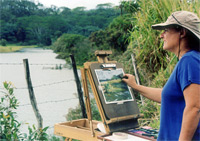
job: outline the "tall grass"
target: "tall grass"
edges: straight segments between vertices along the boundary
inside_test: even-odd
[[[134,23],[135,27],[134,26],[135,29],[131,34],[132,45],[131,48],[137,50],[137,55],[136,57],[139,63],[139,66],[141,66],[150,71],[151,73],[156,72],[161,68],[166,68],[170,60],[166,59],[167,54],[171,59],[171,54],[167,53],[166,52],[162,50],[162,42],[161,42],[159,37],[160,33],[159,31],[152,30],[151,25],[158,23],[165,22],[170,14],[175,11],[182,10],[191,11],[197,13],[198,15],[200,14],[200,10],[199,9],[200,3],[196,0],[192,2],[188,2],[188,0],[141,0],[140,3],[141,9],[140,11],[136,13],[135,17],[136,19]]]
[[[190,11],[195,13],[200,16],[200,0],[139,0],[140,10],[132,16],[136,19],[133,23],[134,28],[130,38],[131,42],[127,50],[120,59],[120,62],[124,64],[125,69],[127,73],[134,73],[132,67],[130,54],[134,52],[137,63],[137,67],[139,71],[141,83],[146,86],[159,87],[163,87],[170,75],[177,61],[176,57],[171,53],[166,52],[162,49],[163,43],[159,37],[161,33],[160,31],[152,30],[151,26],[158,23],[165,22],[170,14],[173,12],[181,10]],[[147,124],[159,128],[159,105],[152,102],[146,99],[144,100],[146,101],[145,105],[140,107],[141,112],[145,114],[145,119],[142,120],[142,124]]]
[[[114,51],[112,59],[113,58],[124,65],[126,73],[130,73],[133,74],[133,67],[131,58],[131,54],[134,52],[137,63],[137,67],[139,71],[140,81],[141,79],[141,84],[148,86],[157,87],[163,87],[170,75],[177,61],[175,56],[171,53],[168,53],[162,50],[163,43],[159,39],[160,32],[158,31],[152,30],[151,25],[166,21],[168,16],[174,11],[183,10],[191,11],[196,13],[200,16],[200,4],[199,0],[193,0],[192,3],[185,0],[140,0],[139,5],[140,3],[140,9],[138,12],[134,13],[132,19],[137,19],[133,21],[134,30],[131,34],[131,39],[130,37],[131,42],[126,52],[124,52],[122,56],[113,50]],[[155,128],[159,128],[160,105],[147,99],[143,99],[145,100],[145,104],[141,106],[141,101],[137,100],[139,106],[140,112],[144,114],[144,118],[139,119],[139,121],[141,126],[148,125]],[[65,117],[69,120],[81,118],[80,111],[80,106],[75,109],[71,109],[67,116]],[[100,115],[99,117],[98,111],[94,105],[93,110],[94,119],[100,120]],[[134,92],[136,94],[136,98],[139,99],[139,95]]]

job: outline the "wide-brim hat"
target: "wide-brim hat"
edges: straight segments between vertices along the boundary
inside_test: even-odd
[[[173,13],[168,17],[168,18],[166,22],[158,24],[152,25],[152,28],[155,29],[159,30],[163,30],[168,27],[175,25],[178,25],[187,29],[193,33],[196,37],[198,37],[199,40],[200,38],[200,20],[197,15],[191,12],[185,11],[177,11]]]

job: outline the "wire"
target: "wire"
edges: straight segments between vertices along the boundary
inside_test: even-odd
[[[79,99],[77,98],[72,98],[68,99],[56,100],[58,101],[54,100],[56,101],[48,101],[37,103],[37,105],[49,103],[53,103],[62,102],[70,100]],[[19,107],[24,106],[30,106],[32,104],[25,104],[21,105],[18,105]]]
[[[67,82],[74,81],[76,81],[74,79],[70,79],[70,80],[63,81],[55,82],[52,83],[39,85],[33,86],[33,88],[37,88],[40,87],[53,85]]]
[[[73,79],[69,79],[71,80],[60,81],[47,84],[44,84],[33,86],[33,88],[45,87],[46,86],[54,85],[62,83],[70,82],[71,81],[76,81]],[[17,88],[17,87],[13,89],[29,89],[26,87],[19,87]],[[4,88],[0,86],[0,89],[4,89]]]
[[[61,63],[53,64],[43,64],[37,63],[33,64],[35,63],[31,63],[28,65],[67,65],[65,64],[59,64]],[[0,63],[0,65],[23,65],[23,63]]]

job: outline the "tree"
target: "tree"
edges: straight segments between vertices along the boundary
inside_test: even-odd
[[[2,12],[4,16],[2,17],[4,21],[5,19],[6,15],[4,15],[4,13],[8,13],[16,17],[20,17],[33,15],[36,10],[37,12],[38,7],[33,2],[26,0],[0,0],[0,6],[1,4],[0,8],[1,14]]]
[[[70,8],[65,7],[61,7],[60,10],[61,11],[60,15],[64,16],[68,16],[71,15],[72,12]]]
[[[97,9],[101,9],[112,8],[113,4],[111,3],[107,3],[103,4],[98,4],[96,7]]]
[[[93,45],[97,46],[100,49],[110,49],[108,48],[114,49],[119,52],[125,52],[129,43],[128,37],[130,36],[130,31],[132,31],[133,25],[132,26],[132,21],[135,19],[131,17],[131,14],[125,14],[123,15],[118,17],[113,20],[108,27],[104,30],[100,30],[91,34],[89,38],[92,43],[93,41]]]
[[[53,48],[55,52],[63,52],[68,54],[72,53],[73,54],[75,50],[75,47],[77,43],[82,41],[86,38],[84,36],[76,34],[63,34],[62,36],[58,38],[56,42],[53,44]]]
[[[1,20],[1,29],[0,38],[5,38],[9,42],[22,42],[26,44],[35,44],[50,45],[52,41],[56,41],[56,38],[62,34],[66,33],[73,34],[80,34],[84,36],[89,36],[93,32],[97,31],[101,29],[105,29],[114,18],[119,15],[119,11],[112,8],[110,4],[105,4],[99,5],[98,9],[89,10],[85,10],[85,7],[77,7],[71,10],[71,9],[64,7],[59,8],[53,5],[49,8],[45,8],[41,3],[36,4],[31,1],[27,0],[0,0]],[[99,8],[102,7],[103,9]]]
[[[0,39],[4,39],[8,41],[15,41],[15,35],[17,32],[17,25],[14,23],[8,23],[2,20],[0,20],[1,29],[0,32]]]
[[[76,60],[77,65],[83,66],[84,63],[88,61],[94,61],[96,58],[94,54],[96,49],[95,47],[92,47],[91,42],[87,39],[89,38],[85,38],[83,41],[79,42],[76,44],[74,53],[73,53]]]
[[[121,15],[128,13],[134,13],[138,11],[139,9],[139,4],[138,4],[140,0],[133,0],[129,1],[121,1],[121,2],[118,8],[120,9],[121,13]],[[124,10],[124,14],[123,12]]]

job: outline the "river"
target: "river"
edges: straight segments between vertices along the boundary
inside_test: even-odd
[[[3,81],[11,81],[15,87],[14,92],[19,102],[19,106],[16,111],[17,115],[17,120],[22,123],[21,132],[28,133],[28,127],[33,125],[37,126],[37,121],[31,105],[29,95],[25,78],[25,74],[23,62],[23,59],[28,59],[32,83],[38,106],[39,111],[43,119],[43,127],[49,126],[48,133],[53,134],[53,127],[55,123],[63,122],[67,121],[65,117],[68,112],[69,108],[74,108],[78,105],[78,101],[75,81],[74,80],[73,70],[68,68],[58,69],[54,69],[58,66],[65,64],[65,60],[60,59],[56,59],[56,54],[52,50],[39,48],[25,48],[18,52],[8,53],[0,53],[0,90],[3,90]]]

